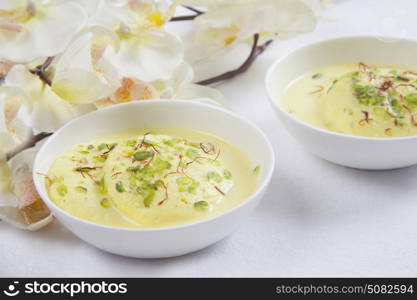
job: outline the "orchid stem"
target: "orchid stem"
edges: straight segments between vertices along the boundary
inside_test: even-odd
[[[241,66],[236,69],[232,70],[211,78],[197,82],[197,84],[204,85],[208,85],[228,79],[230,79],[248,70],[258,56],[263,53],[268,46],[273,42],[270,40],[261,45],[258,45],[259,39],[259,35],[260,34],[256,33],[253,38],[253,42],[251,51],[248,57]]]
[[[49,78],[46,72],[46,70],[51,64],[54,58],[55,57],[51,56],[47,58],[43,64],[38,66],[35,68],[30,70],[30,73],[39,76],[40,79],[46,84],[50,86],[52,85],[52,81]]]
[[[204,12],[189,6],[182,6],[186,8],[187,8],[187,9],[192,11],[199,15],[204,13]]]
[[[201,11],[192,7],[187,6],[183,6],[189,10],[193,11],[196,14],[192,15],[180,16],[171,18],[170,21],[174,22],[177,21],[183,21],[194,20],[194,19],[202,14],[204,14],[205,13]]]
[[[29,142],[23,145],[18,149],[12,152],[7,154],[6,159],[9,160],[24,150],[33,147],[40,141],[52,135],[52,133],[40,133],[36,135],[29,141]]]

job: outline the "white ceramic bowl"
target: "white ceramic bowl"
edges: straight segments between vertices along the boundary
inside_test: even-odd
[[[346,37],[327,40],[307,45],[276,61],[270,68],[266,77],[266,90],[272,105],[281,121],[287,129],[307,150],[324,159],[345,166],[363,169],[391,169],[409,166],[417,163],[417,136],[393,138],[371,138],[340,134],[315,127],[296,118],[280,106],[280,98],[288,85],[294,80],[307,72],[329,65],[362,61],[366,63],[402,66],[409,69],[417,70],[417,60],[414,56],[417,52],[417,42],[409,40],[397,40],[390,38],[379,39],[371,36],[361,36],[357,37]]]
[[[33,177],[36,187],[40,195],[57,219],[76,235],[88,243],[103,250],[120,255],[142,258],[156,258],[178,256],[204,248],[224,238],[237,228],[255,208],[263,196],[271,179],[274,167],[274,154],[271,144],[261,130],[249,122],[228,110],[210,105],[190,101],[168,100],[152,100],[122,104],[99,110],[81,117],[65,125],[46,141],[40,150],[35,160]],[[130,229],[110,227],[92,223],[73,216],[58,207],[49,199],[43,176],[39,176],[38,173],[45,174],[58,156],[76,144],[86,142],[96,138],[119,132],[143,127],[150,128],[162,128],[167,127],[192,129],[208,133],[224,139],[234,145],[247,155],[254,163],[262,165],[258,186],[254,194],[244,201],[238,206],[216,217],[199,222],[176,227],[152,229]]]

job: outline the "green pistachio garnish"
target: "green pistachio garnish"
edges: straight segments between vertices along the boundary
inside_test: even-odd
[[[99,151],[101,151],[108,148],[107,144],[103,143],[101,144],[97,147],[98,152]]]
[[[89,151],[79,151],[80,154],[86,155],[90,153]]]
[[[87,188],[86,188],[82,186],[76,186],[75,189],[77,192],[85,194],[86,192],[87,194]]]
[[[377,106],[378,107],[374,107],[373,111],[375,115],[382,118],[386,120],[390,120],[392,118],[389,114],[384,108]]]
[[[189,187],[193,182],[193,180],[187,177],[180,177],[176,179],[176,182],[178,186],[178,190],[179,192],[183,192],[188,191]]]
[[[106,161],[106,157],[102,156],[93,156],[93,159],[96,161],[101,162],[105,162]]]
[[[122,183],[123,182],[117,182],[115,186],[117,191],[120,193],[126,192],[125,191],[125,189]]]
[[[142,167],[141,165],[136,165],[138,166],[130,167],[126,170],[128,171],[133,172],[135,172],[139,171]]]
[[[253,171],[255,175],[259,175],[261,168],[260,164],[259,166],[258,164],[254,169]]]
[[[355,95],[361,104],[368,106],[382,104],[384,101],[384,97],[380,95],[377,88],[369,85],[364,86],[359,84],[355,84],[354,83],[353,88]]]
[[[104,177],[102,178],[97,182],[99,190],[100,193],[105,194],[107,193],[107,189],[105,185],[105,182]]]
[[[104,208],[108,208],[110,207],[110,203],[108,199],[106,198],[105,198],[100,201],[100,205]]]
[[[413,105],[417,105],[417,93],[413,93],[406,95],[404,98],[404,99],[408,104]]]
[[[194,182],[189,186],[187,191],[191,194],[195,194],[196,193],[198,186],[199,188],[200,183],[196,181],[192,181]]]
[[[63,197],[67,194],[68,190],[67,186],[63,184],[60,184],[56,189],[56,190],[59,196],[60,195],[62,197]]]
[[[207,178],[209,181],[213,181],[217,183],[221,183],[223,179],[221,175],[216,172],[212,171],[207,173]]]
[[[148,208],[149,208],[155,197],[155,190],[149,190],[147,194],[144,199],[144,206]]]
[[[131,147],[135,147],[137,143],[138,142],[134,139],[133,139],[126,141],[125,145]]]
[[[154,162],[153,162],[151,166],[152,166],[152,170],[157,173],[171,169],[172,166],[170,162],[167,161],[162,159],[159,157],[157,157]]]
[[[200,144],[199,143],[195,143],[191,142],[193,143],[188,143],[189,146],[199,149],[201,149]]]
[[[201,211],[205,211],[209,209],[209,203],[206,201],[199,201],[194,203],[194,208]]]
[[[224,178],[228,180],[232,179],[232,173],[228,170],[224,169],[226,170],[223,170],[223,174]]]
[[[174,147],[178,145],[181,141],[182,140],[178,138],[174,138],[169,140],[163,141],[163,143],[169,146]]]
[[[191,159],[194,159],[199,156],[199,152],[197,150],[193,149],[191,149],[191,148],[187,150],[185,155],[187,155],[185,156]]]
[[[139,151],[134,154],[134,156],[135,160],[140,161],[145,160],[153,156],[155,154],[151,151]]]

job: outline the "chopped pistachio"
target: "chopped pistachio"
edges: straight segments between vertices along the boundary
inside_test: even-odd
[[[59,196],[60,195],[62,197],[63,197],[67,194],[68,190],[67,186],[63,184],[60,184],[57,188],[56,190]]]
[[[190,178],[186,177],[180,177],[176,179],[176,183],[179,185],[188,185],[192,183],[192,180]]]
[[[178,138],[174,138],[172,139],[163,141],[163,143],[169,146],[174,147],[178,145],[181,141],[182,140]]]
[[[199,149],[201,149],[200,144],[198,143],[188,143],[189,146]]]
[[[382,118],[386,120],[390,120],[391,118],[391,117],[387,111],[384,108],[377,106],[375,107],[374,107],[373,111],[375,115]]]
[[[258,164],[254,169],[253,171],[255,175],[259,175],[261,168],[260,164],[259,166]]]
[[[162,159],[159,157],[157,157],[153,163],[152,166],[153,171],[157,173],[171,169],[172,166],[170,162],[167,161]]]
[[[126,146],[133,147],[135,147],[137,143],[138,142],[134,139],[132,139],[125,142]]]
[[[75,190],[80,193],[85,193],[83,194],[87,193],[87,188],[86,188],[82,186],[77,186],[76,185]]]
[[[205,211],[209,209],[209,203],[206,201],[199,201],[194,203],[194,208],[198,210]]]
[[[101,151],[108,148],[108,145],[104,143],[100,144],[97,148],[98,151]]]
[[[196,193],[198,186],[199,188],[200,183],[196,181],[192,181],[194,182],[189,186],[187,191],[191,194],[195,194]]]
[[[150,190],[147,194],[144,199],[144,206],[148,208],[149,208],[155,197],[155,192],[154,190]]]
[[[100,203],[100,205],[104,208],[108,208],[110,207],[110,203],[108,199],[107,198],[103,198]]]
[[[86,155],[90,153],[89,151],[79,151],[80,154]]]
[[[221,175],[216,172],[212,171],[207,173],[207,178],[209,181],[213,181],[217,183],[221,183],[222,181],[223,180]]]
[[[126,192],[125,191],[125,189],[122,182],[117,182],[115,186],[117,191],[120,193]]]
[[[378,90],[377,88],[370,85],[367,85],[353,84],[353,88],[355,95],[361,104],[369,106],[382,104],[384,101],[384,97],[380,95],[379,96]]]
[[[190,185],[192,184],[193,180],[187,177],[180,177],[176,179],[176,182],[178,187],[178,191],[180,192],[184,192],[188,190]]]
[[[155,154],[151,151],[139,151],[134,154],[134,158],[139,161],[145,160],[153,156]]]
[[[228,170],[224,169],[226,170],[223,170],[223,174],[224,178],[228,180],[232,179],[232,173]]]
[[[96,161],[101,162],[105,162],[106,161],[106,157],[100,156],[93,156],[93,159]]]
[[[406,95],[404,98],[404,99],[408,104],[417,105],[417,93],[413,93]]]
[[[199,152],[197,150],[193,149],[189,148],[191,149],[188,149],[185,155],[189,158],[192,159],[194,159],[199,156]]]

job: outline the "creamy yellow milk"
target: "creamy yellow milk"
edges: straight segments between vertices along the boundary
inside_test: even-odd
[[[194,222],[212,217],[224,212],[239,204],[251,195],[256,189],[258,167],[253,166],[247,157],[235,147],[216,137],[199,132],[186,130],[153,129],[126,132],[77,145],[60,156],[51,167],[47,175],[47,186],[50,197],[55,204],[75,216],[99,224],[118,227],[143,228],[168,227]]]
[[[417,135],[417,73],[400,67],[379,66],[358,62],[330,66],[307,73],[290,84],[282,97],[281,103],[282,107],[299,119],[318,127],[345,134],[372,137],[396,137]]]

